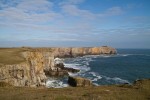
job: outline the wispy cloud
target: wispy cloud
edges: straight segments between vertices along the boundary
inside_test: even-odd
[[[85,19],[93,19],[97,18],[102,17],[112,16],[124,14],[122,13],[124,12],[122,8],[117,6],[109,8],[102,12],[96,13],[94,13],[88,10],[80,9],[77,4],[80,3],[84,2],[82,1],[84,0],[78,0],[83,2],[76,2],[78,3],[70,2],[61,3],[61,7],[63,12],[65,12],[65,13],[70,15],[75,16],[81,17]],[[71,1],[73,0],[68,0]]]
[[[61,15],[59,13],[55,13],[51,8],[53,5],[53,3],[46,0],[25,0],[13,6],[9,6],[5,7],[6,5],[10,5],[10,1],[9,4],[5,3],[7,4],[1,4],[3,7],[1,11],[0,9],[0,18],[2,21],[9,22],[14,22],[31,23],[42,23],[50,21],[56,18],[59,18]],[[15,2],[11,1],[12,4]]]
[[[131,5],[126,5],[131,3],[119,5],[113,5],[113,1],[108,1],[112,3],[112,5],[104,6],[107,5],[103,3],[103,1],[96,0],[93,4],[86,0],[0,0],[0,41],[4,40],[0,45],[6,41],[13,41],[19,41],[23,40],[27,43],[28,41],[40,43],[44,41],[50,43],[51,40],[54,44],[55,42],[59,41],[59,43],[63,42],[68,43],[84,42],[84,44],[88,44],[89,42],[98,43],[104,43],[108,41],[110,42],[112,41],[117,43],[117,41],[124,41],[128,40],[129,42],[132,38],[136,37],[136,39],[140,37],[146,40],[150,32],[149,27],[150,17],[145,15],[141,16],[140,14],[144,13],[144,11],[139,13],[137,10],[141,6]],[[130,9],[135,8],[130,13]],[[136,10],[136,14],[134,14],[135,12]]]

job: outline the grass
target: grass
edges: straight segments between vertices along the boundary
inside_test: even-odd
[[[0,64],[17,64],[22,62],[26,60],[21,56],[21,52],[22,52],[26,49],[20,48],[0,48]]]
[[[70,87],[58,89],[54,88],[29,88],[21,87],[23,88],[15,87],[0,87],[0,99],[3,100],[150,100],[150,80],[144,80],[132,86],[130,85],[115,85],[107,86],[89,87]]]
[[[38,51],[42,51],[51,52],[52,51],[51,48],[33,48],[27,47],[24,47],[20,48],[0,48],[0,65],[7,64],[17,64],[25,61],[26,60],[22,57],[21,52],[28,51],[34,52]]]

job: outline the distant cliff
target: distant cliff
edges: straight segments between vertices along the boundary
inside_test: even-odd
[[[23,48],[22,52],[18,53],[25,59],[25,61],[17,64],[1,64],[0,69],[0,82],[4,82],[14,86],[27,86],[32,87],[45,86],[46,80],[47,80],[47,76],[45,75],[56,76],[60,76],[67,75],[68,73],[68,71],[77,72],[77,70],[66,68],[60,65],[56,65],[53,60],[57,57],[72,57],[88,55],[92,55],[109,54],[115,54],[117,53],[116,49],[115,49],[111,47],[94,47],[88,48],[88,47],[86,48]]]
[[[74,48],[52,48],[52,50],[54,54],[55,57],[74,57],[88,55],[93,55],[108,54],[116,54],[117,53],[116,49],[115,49],[111,47],[104,46],[102,47],[88,47]]]

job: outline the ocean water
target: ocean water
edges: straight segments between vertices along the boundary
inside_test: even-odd
[[[84,77],[89,79],[96,85],[103,85],[118,84],[129,83],[129,84],[136,80],[141,79],[150,78],[150,49],[117,49],[117,55],[89,55],[81,57],[71,58],[64,59],[64,61],[65,67],[69,67],[77,69],[80,69],[80,72],[73,74],[74,73],[69,73],[70,76],[79,76]],[[57,88],[66,87],[68,86],[67,81],[67,77],[65,78],[53,79],[49,79],[47,82],[47,87],[53,87]]]

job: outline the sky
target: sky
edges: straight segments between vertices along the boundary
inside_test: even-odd
[[[117,48],[150,48],[150,4],[150,0],[0,0],[0,47],[18,47],[22,46],[45,47],[81,47],[101,46],[105,45],[110,46]]]

